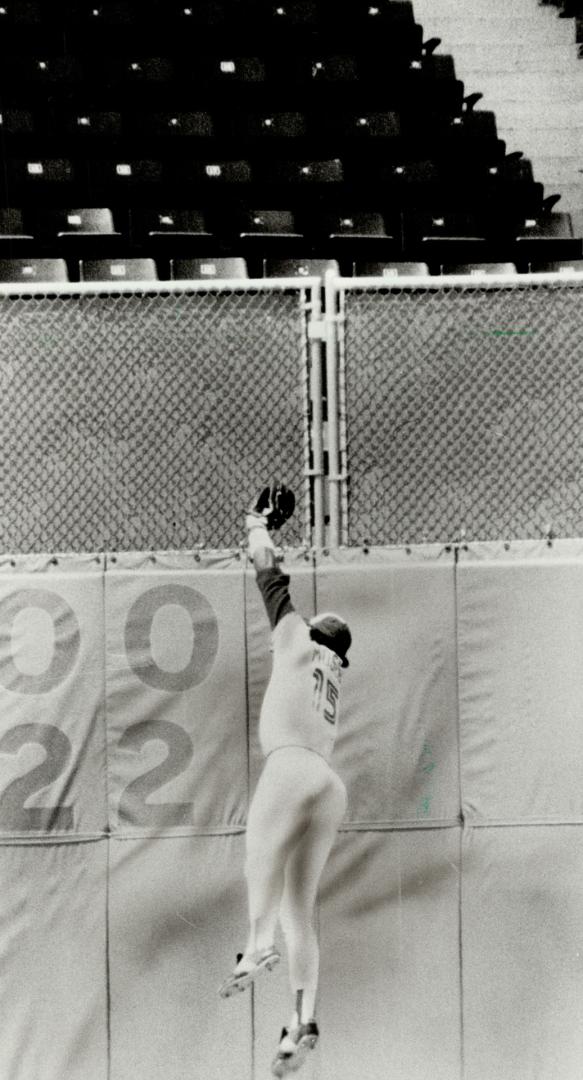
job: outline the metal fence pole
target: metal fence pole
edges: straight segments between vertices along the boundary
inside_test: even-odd
[[[337,315],[337,279],[333,271],[327,271],[325,281],[326,366],[327,376],[327,429],[328,463],[329,529],[329,543],[331,547],[340,547],[341,527],[341,483],[339,421]]]
[[[312,544],[322,548],[325,544],[324,495],[323,409],[323,350],[324,330],[322,322],[322,287],[313,285],[310,292],[310,299],[307,304],[311,319],[308,324],[309,354],[309,414],[306,425],[308,434],[307,461],[306,474],[312,481],[311,486],[313,518]],[[310,519],[306,524],[306,536],[310,535]]]

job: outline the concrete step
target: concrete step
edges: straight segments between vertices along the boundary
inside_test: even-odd
[[[423,26],[425,38],[437,36],[442,39],[441,52],[454,52],[458,44],[474,45],[478,42],[490,45],[514,43],[548,44],[550,39],[556,44],[575,45],[575,21],[570,19],[561,20],[557,19],[550,24],[543,20],[539,22],[532,18],[518,18],[511,14],[508,18],[491,19],[487,17],[475,18],[468,17],[439,17],[432,15],[425,20],[418,18]]]
[[[500,138],[506,138],[502,129],[515,128],[548,130],[550,133],[563,130],[572,131],[574,138],[573,154],[581,154],[583,150],[583,136],[580,130],[583,126],[583,100],[571,104],[567,103],[543,102],[535,100],[526,100],[522,102],[506,101],[492,95],[485,94],[480,104],[483,109],[492,110],[496,113],[497,127]],[[480,87],[470,86],[464,83],[466,94],[478,91]]]
[[[549,44],[531,47],[526,44],[500,44],[493,55],[489,47],[475,44],[459,44],[455,46],[454,60],[463,77],[466,71],[471,74],[476,73],[490,74],[494,71],[510,73],[526,72],[550,74],[555,73],[563,74],[572,71],[577,74],[583,67],[577,57],[575,49],[571,46]]]
[[[571,157],[559,158],[554,155],[547,155],[545,146],[541,152],[536,152],[536,168],[542,176],[547,177],[549,183],[558,185],[583,183],[583,156],[579,158]],[[525,156],[529,156],[532,162],[533,157],[527,155],[525,150]]]
[[[522,17],[531,19],[537,16],[535,0],[512,0],[511,4],[506,0],[488,0],[487,7],[489,17],[495,18]],[[414,0],[413,6],[416,20],[422,22],[424,18],[436,18],[444,16],[460,18],[460,0]],[[484,17],[484,5],[483,0],[463,0],[463,7],[464,17]],[[545,8],[544,15],[548,14]],[[543,8],[539,14],[543,14]]]
[[[515,73],[507,74],[499,72],[462,70],[456,59],[456,74],[462,78],[466,87],[470,85],[481,91],[491,99],[503,100],[507,102],[545,102],[573,104],[583,103],[583,63],[575,73],[556,75],[525,73]]]
[[[565,212],[572,213],[583,209],[583,183],[567,185],[556,185],[547,183],[544,177],[535,170],[535,178],[544,184],[544,193],[545,197],[554,194],[561,194],[561,201],[553,208],[558,212]]]
[[[574,233],[576,237],[583,237],[583,206],[578,211],[571,211],[572,222]]]
[[[530,127],[521,123],[516,124],[503,124],[498,121],[498,136],[506,142],[507,153],[519,150],[523,151],[526,157],[531,158],[532,154],[552,155],[556,158],[561,159],[581,158],[581,150],[582,134],[579,128],[574,130],[570,127],[549,129],[538,127],[534,125]]]

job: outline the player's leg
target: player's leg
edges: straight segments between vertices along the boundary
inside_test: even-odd
[[[321,795],[313,811],[309,826],[298,840],[286,863],[284,889],[280,911],[280,919],[286,942],[290,981],[293,996],[294,1010],[289,1027],[281,1041],[277,1056],[273,1064],[273,1071],[276,1076],[282,1076],[300,1065],[306,1050],[314,1047],[317,1041],[318,1031],[314,1018],[319,972],[319,946],[313,922],[319,882],[346,810],[346,791],[341,781],[333,773],[330,784]]]
[[[234,970],[233,975],[221,988],[221,996],[228,996],[237,989],[243,989],[264,968],[271,968],[280,958],[274,947],[275,931],[284,884],[285,867],[290,853],[307,825],[313,793],[309,776],[304,776],[290,760],[291,754],[281,751],[268,758],[254,795],[249,811],[246,834],[246,871],[249,917],[249,935],[245,949]]]

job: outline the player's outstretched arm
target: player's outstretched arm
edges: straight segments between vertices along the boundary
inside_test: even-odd
[[[256,570],[268,569],[276,566],[275,547],[269,534],[270,530],[279,529],[293,513],[295,505],[295,498],[292,491],[283,484],[275,484],[270,487],[265,487],[247,513],[246,519],[249,541],[249,551]]]
[[[262,594],[268,615],[273,629],[287,611],[294,611],[288,591],[289,578],[278,566],[275,547],[268,530],[280,527],[293,513],[295,502],[293,494],[283,484],[264,489],[245,517],[248,534],[248,549],[256,571],[258,585]]]

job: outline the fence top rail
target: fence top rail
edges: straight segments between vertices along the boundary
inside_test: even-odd
[[[237,293],[318,290],[323,286],[321,276],[307,276],[305,277],[240,279],[215,279],[211,281],[145,281],[116,283],[111,281],[97,282],[35,282],[0,283],[0,297],[25,296],[50,297],[59,296],[127,295],[148,295],[233,292]]]
[[[518,289],[532,288],[541,285],[583,287],[583,271],[535,273],[523,274],[486,274],[402,276],[370,277],[338,277],[332,274],[327,279],[327,286],[338,292],[426,290],[438,291],[454,287],[472,288],[479,290],[504,287]]]

